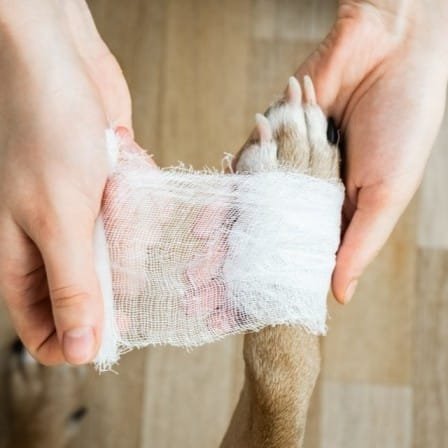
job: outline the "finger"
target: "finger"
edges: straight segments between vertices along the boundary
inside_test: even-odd
[[[99,284],[95,273],[93,247],[93,224],[66,222],[57,226],[50,236],[36,242],[42,254],[46,270],[53,315],[58,339],[62,346],[62,350],[66,361],[72,364],[82,364],[91,361],[94,357],[99,347],[103,315],[103,307]]]
[[[336,264],[332,279],[332,290],[337,300],[341,303],[347,303],[352,297],[357,286],[358,280],[364,270],[377,254],[384,244],[389,236],[400,215],[400,211],[392,207],[385,207],[381,208],[375,207],[365,209],[358,206],[344,235],[342,243],[337,255]]]
[[[7,279],[8,284],[2,284],[2,296],[9,311],[12,323],[18,336],[25,346],[30,354],[42,364],[47,365],[59,364],[65,361],[56,336],[44,267],[43,266],[26,274],[11,276]],[[2,271],[2,277],[6,274]],[[20,282],[21,286],[17,286]]]
[[[119,140],[119,146],[125,148],[130,151],[142,152],[148,152],[144,149],[135,141],[131,130],[123,126],[119,126],[115,129],[115,133]],[[152,166],[157,167],[157,165],[153,159],[152,155],[148,155],[146,161]]]
[[[47,365],[62,363],[64,359],[56,337],[45,271],[42,259],[36,246],[16,224],[12,219],[3,215],[0,219],[0,246],[2,250],[0,260],[0,293],[8,309],[14,327],[18,335],[29,352],[40,362]]]

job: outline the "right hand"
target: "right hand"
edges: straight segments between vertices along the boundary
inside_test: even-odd
[[[48,365],[64,362],[79,364],[91,361],[99,348],[103,317],[102,298],[94,267],[92,238],[95,221],[98,215],[108,171],[104,132],[111,122],[132,129],[129,92],[118,65],[97,33],[86,4],[78,2],[43,3],[41,8],[34,8],[26,1],[19,0],[12,6],[0,5],[3,22],[0,72],[0,198],[0,293],[8,307],[15,329],[30,353],[40,362]]]

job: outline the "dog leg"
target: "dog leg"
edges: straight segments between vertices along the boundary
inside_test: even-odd
[[[221,448],[297,448],[302,447],[309,403],[320,368],[319,338],[300,327],[278,326],[266,328],[259,332],[246,334],[244,341],[245,382],[235,411]],[[236,157],[235,170],[250,172],[275,169],[275,165],[271,160],[273,144],[278,164],[284,164],[297,171],[321,178],[335,178],[339,176],[339,155],[336,142],[327,140],[327,121],[317,104],[313,85],[310,78],[304,78],[303,92],[296,78],[291,78],[284,98],[270,107],[266,113],[267,120],[257,118],[257,126],[254,133]]]

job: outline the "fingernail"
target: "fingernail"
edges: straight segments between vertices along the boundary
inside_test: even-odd
[[[94,350],[95,342],[93,329],[90,327],[81,327],[75,329],[69,330],[64,333],[63,340],[63,347],[64,355],[67,361],[72,364],[83,364],[89,362],[94,355]]]
[[[344,303],[349,303],[352,298],[354,294],[358,284],[358,280],[352,280],[349,284],[345,292],[344,299]]]

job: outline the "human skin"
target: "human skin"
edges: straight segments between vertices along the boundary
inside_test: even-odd
[[[97,33],[86,4],[81,0],[45,0],[36,9],[28,0],[0,1],[0,114],[0,295],[5,299],[17,332],[32,355],[45,365],[66,362],[81,364],[92,360],[100,344],[103,314],[101,297],[93,263],[92,236],[107,175],[104,130],[110,123],[132,129],[130,100],[126,84],[117,63]],[[448,70],[443,26],[448,16],[443,0],[422,2],[396,2],[341,2],[336,23],[326,39],[297,72],[298,78],[309,73],[315,82],[319,102],[341,127],[347,146],[345,181],[347,188],[345,216],[348,223],[333,276],[333,292],[341,303],[348,300],[361,273],[383,244],[418,185],[442,116]],[[441,9],[432,16],[436,5]]]
[[[448,34],[446,27],[448,16],[448,4],[446,0],[357,1],[341,0],[336,23],[325,40],[297,71],[297,76],[311,75],[317,90],[318,101],[326,113],[334,118],[341,129],[345,143],[344,178],[346,197],[343,213],[345,230],[332,279],[333,294],[340,303],[347,303],[353,295],[359,278],[368,264],[381,249],[420,183],[425,166],[440,125],[444,110],[448,75]]]
[[[92,242],[94,223],[98,213],[107,175],[107,166],[104,131],[109,124],[125,126],[132,130],[130,100],[126,83],[115,60],[97,34],[86,4],[82,1],[42,1],[38,8],[27,0],[0,1],[0,114],[0,269],[0,294],[6,301],[15,329],[32,355],[44,364],[70,363],[81,364],[90,361],[99,347],[103,313],[101,297],[94,268]]]

